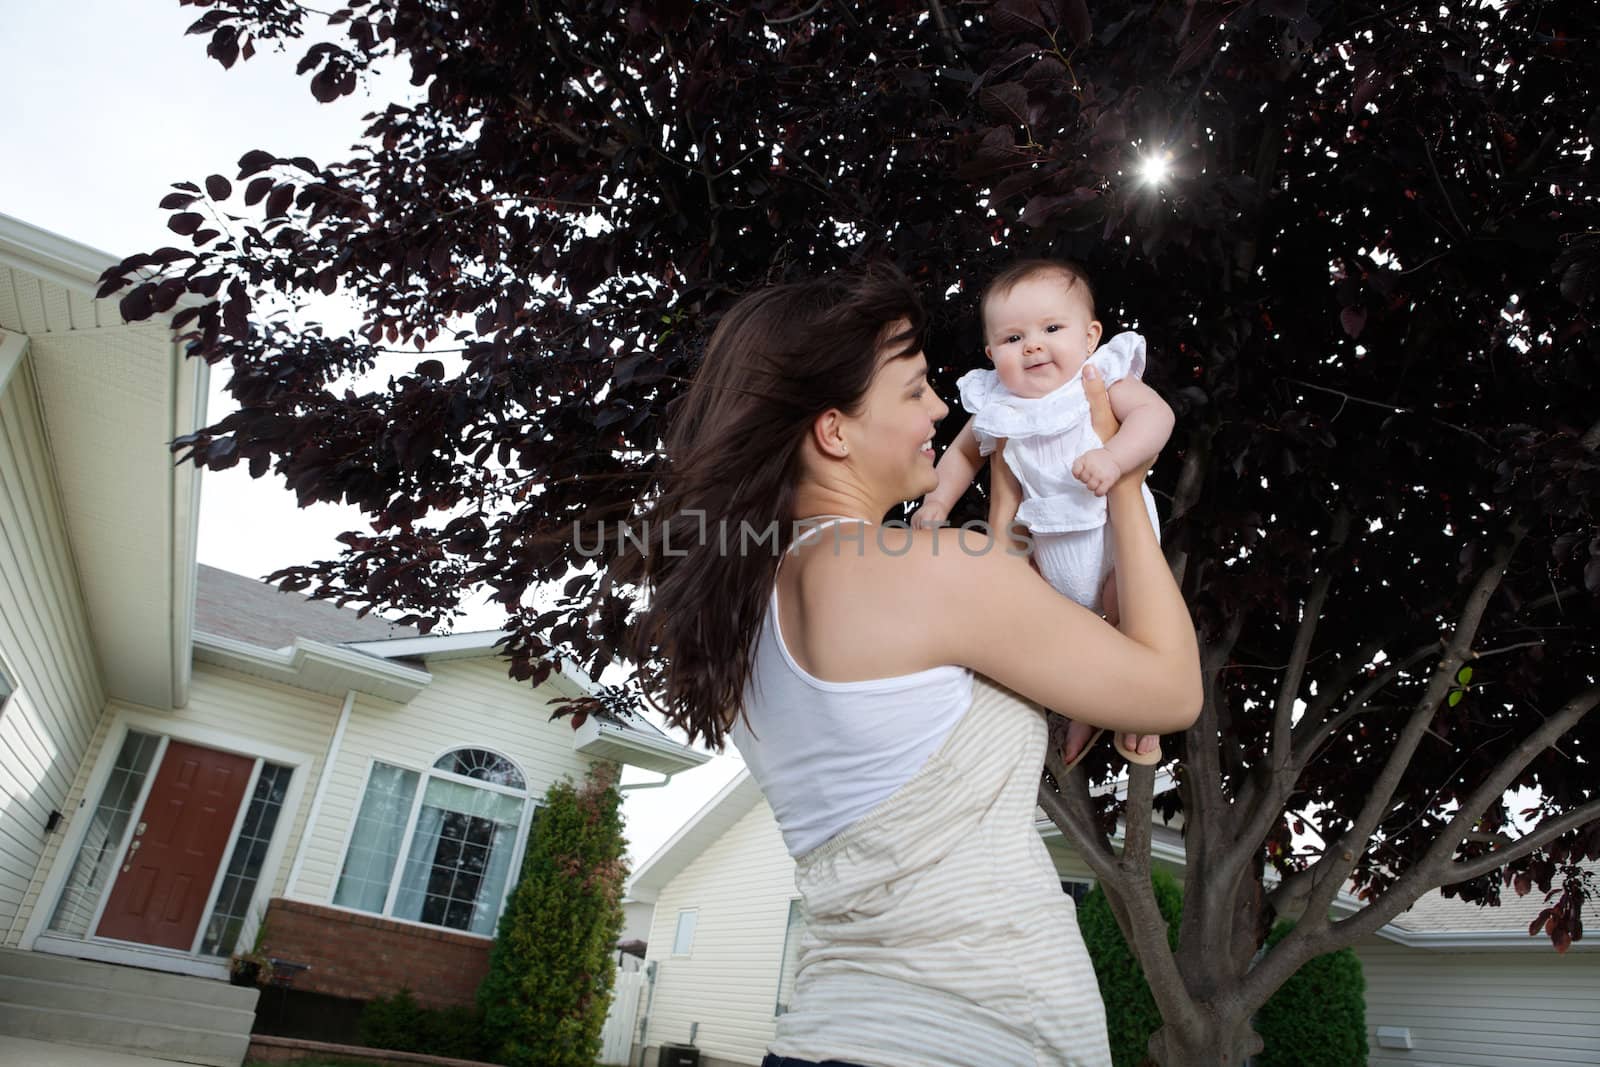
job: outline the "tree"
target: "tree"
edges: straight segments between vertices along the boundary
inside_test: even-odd
[[[627,519],[658,466],[662,425],[709,329],[740,290],[876,258],[892,258],[919,280],[930,304],[929,356],[940,388],[979,360],[974,293],[1009,258],[1047,252],[1087,263],[1110,328],[1138,327],[1155,353],[1149,379],[1177,408],[1180,427],[1155,473],[1168,554],[1202,634],[1207,700],[1197,725],[1174,740],[1178,789],[1156,798],[1153,772],[1134,767],[1124,799],[1087,790],[1112,770],[1104,754],[1046,779],[1040,801],[1088,860],[1141,961],[1164,1020],[1150,1051],[1162,1064],[1235,1063],[1257,1046],[1250,1015],[1302,964],[1376,930],[1434,887],[1492,906],[1506,887],[1552,894],[1541,926],[1559,950],[1579,936],[1583,886],[1571,863],[1600,855],[1600,799],[1594,794],[1600,575],[1600,376],[1589,326],[1600,281],[1600,240],[1591,154],[1600,120],[1583,48],[1600,30],[1600,10],[1545,0],[1263,0],[1259,3],[1050,0],[755,3],[355,0],[325,18],[287,0],[195,0],[209,52],[225,65],[315,29],[300,68],[321,100],[349,92],[383,55],[407,61],[426,101],[381,108],[351,158],[327,164],[264,149],[163,201],[188,244],[130,258],[106,279],[133,319],[197,299],[179,314],[196,356],[230,364],[239,411],[177,444],[191,462],[280,475],[304,502],[345,499],[371,516],[340,557],[279,572],[282,586],[404,613],[424,629],[448,618],[460,587],[488,587],[507,611],[513,673],[540,680],[562,654],[596,672],[615,658],[633,603],[573,541],[573,524]],[[1183,810],[1188,864],[1180,945],[1168,947],[1149,887],[1150,814]],[[349,294],[366,316],[355,338],[251,318],[264,299],[320,292]],[[1256,957],[1278,917],[1297,920],[1293,932]],[[1340,918],[1329,910],[1347,886],[1364,906]],[[356,390],[351,376],[378,371],[388,383]],[[1505,798],[1519,787],[1538,799],[1513,812]]]
[[[1103,889],[1096,886],[1076,909],[1079,928],[1093,964],[1105,1012],[1114,1067],[1136,1067],[1149,1062],[1147,1051],[1150,1036],[1163,1024],[1141,966],[1110,908]],[[1174,876],[1158,867],[1152,873],[1153,890],[1171,949],[1177,947],[1182,911],[1182,891]]]
[[[521,875],[502,916],[490,958],[490,969],[477,993],[483,1013],[483,1042],[495,1061],[519,1067],[591,1067],[597,1059],[615,976],[614,947],[623,925],[621,899],[626,870],[616,766],[596,763],[582,786],[560,780],[549,787],[529,837]]]

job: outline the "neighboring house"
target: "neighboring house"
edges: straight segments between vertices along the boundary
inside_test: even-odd
[[[792,992],[800,916],[793,869],[770,808],[747,772],[742,772],[641,866],[628,884],[630,898],[656,904],[646,959],[655,965],[653,980],[642,997],[636,1039],[643,1048],[642,1067],[653,1067],[662,1045],[695,1042],[704,1067],[759,1063]],[[1526,930],[1542,901],[1538,893],[1486,910],[1435,893],[1355,948],[1365,967],[1371,1067],[1526,1067],[1600,1063],[1600,954],[1582,941],[1564,956],[1556,954],[1546,938],[1530,939]],[[1038,828],[1063,880],[1063,889],[1079,900],[1093,884],[1093,875],[1051,823],[1041,818]],[[1182,836],[1170,825],[1152,827],[1152,862],[1182,879]],[[1346,896],[1335,907],[1349,912],[1361,904]]]
[[[149,1049],[203,1062],[239,1064],[256,995],[225,986],[231,954],[260,944],[296,989],[364,999],[409,985],[425,1003],[470,1002],[539,799],[551,782],[608,759],[672,774],[705,761],[638,718],[591,717],[580,731],[548,718],[553,699],[584,694],[588,682],[569,670],[535,688],[509,680],[491,633],[430,637],[194,563],[199,473],[173,461],[167,442],[205,423],[206,368],[181,354],[168,322],[124,324],[113,300],[93,300],[97,277],[115,259],[0,215],[0,1032]]]

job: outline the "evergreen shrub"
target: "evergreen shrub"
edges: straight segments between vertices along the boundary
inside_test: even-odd
[[[1308,960],[1267,1002],[1255,1016],[1254,1025],[1264,1042],[1264,1051],[1252,1060],[1256,1067],[1365,1067],[1369,1051],[1365,1015],[1365,985],[1361,962],[1352,948],[1346,948]],[[1269,935],[1268,946],[1274,945],[1292,929],[1291,923],[1280,922]]]
[[[597,763],[581,787],[565,780],[551,785],[530,834],[520,878],[500,922],[487,976],[478,991],[488,1049],[494,1061],[518,1067],[593,1067],[601,1049],[600,1035],[611,999],[615,973],[613,950],[623,923],[621,899],[626,870],[616,766]]]

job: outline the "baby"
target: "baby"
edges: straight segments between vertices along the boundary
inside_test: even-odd
[[[1006,269],[989,284],[980,303],[987,354],[994,369],[970,371],[957,382],[963,408],[973,414],[937,465],[939,485],[925,497],[912,522],[922,528],[942,525],[988,455],[998,453],[1005,462],[991,465],[990,528],[1005,531],[1014,519],[1028,527],[1039,572],[1060,592],[1117,623],[1116,586],[1104,495],[1124,472],[1151,462],[1169,438],[1175,419],[1169,406],[1140,380],[1145,364],[1145,344],[1139,335],[1125,331],[1098,348],[1102,332],[1087,275],[1074,264],[1049,260],[1023,260]],[[1104,380],[1121,429],[1103,445],[1091,426],[1081,371],[1091,365]],[[1080,760],[1099,733],[1075,722],[1064,748]],[[1128,761],[1151,765],[1161,757],[1152,739],[1140,739],[1139,751],[1116,745]],[[1152,526],[1160,533],[1153,499],[1147,486],[1142,493]]]

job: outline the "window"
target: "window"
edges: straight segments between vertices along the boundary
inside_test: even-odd
[[[235,950],[238,936],[244,924],[288,789],[293,771],[290,767],[263,762],[246,815],[233,849],[201,946],[202,955],[228,956]]]
[[[102,792],[49,924],[50,931],[74,937],[86,937],[100,896],[114,878],[131,817],[160,744],[159,736],[129,730],[115,758],[113,770]]]
[[[483,748],[463,748],[444,754],[425,773],[374,761],[333,899],[334,905],[492,937],[511,877],[513,855],[527,828],[529,805],[525,778],[510,760]]]
[[[784,946],[780,964],[780,971],[775,1015],[782,1015],[788,1011],[794,988],[799,952],[799,943],[804,924],[804,917],[800,899],[792,899],[789,904]]]
[[[1093,888],[1093,881],[1075,879],[1067,879],[1060,882],[1063,891],[1072,897],[1075,906],[1081,906],[1084,900]]]
[[[697,910],[681,910],[678,915],[676,931],[673,944],[672,955],[677,956],[687,956],[691,954],[697,918]]]

